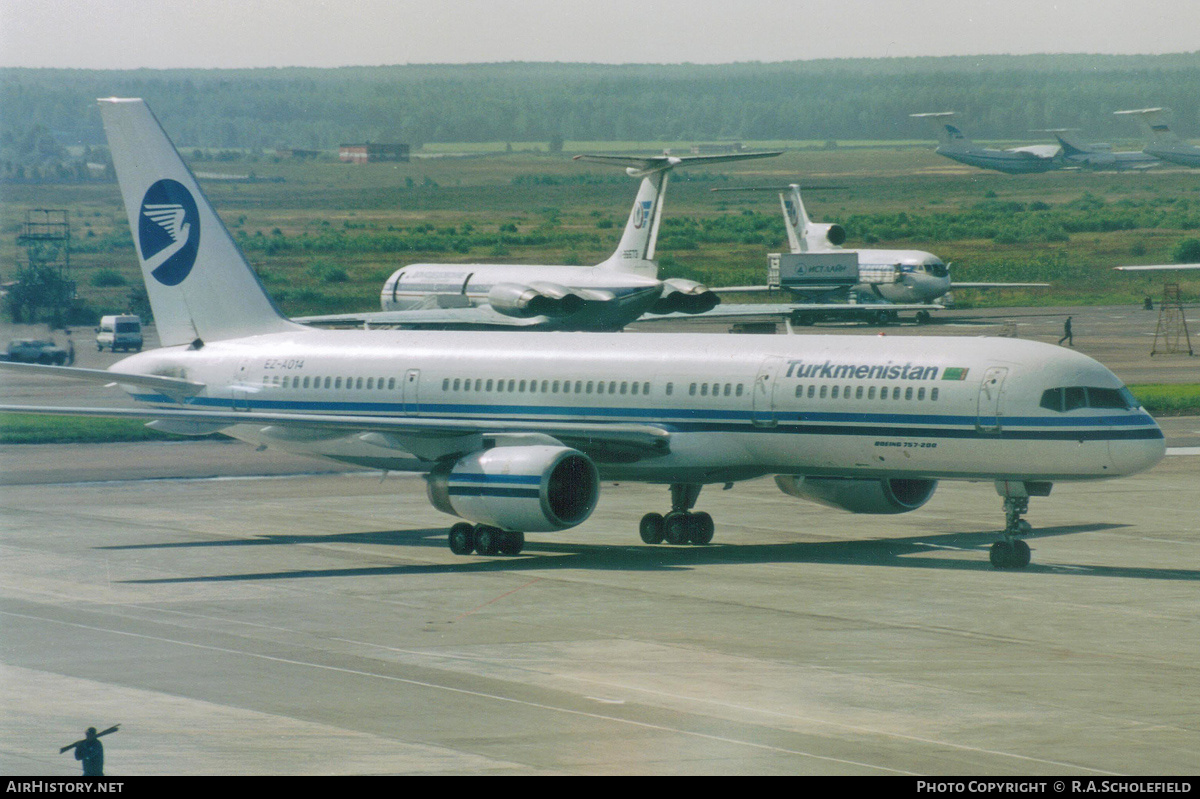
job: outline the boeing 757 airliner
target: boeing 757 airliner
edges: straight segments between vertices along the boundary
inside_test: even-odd
[[[526,534],[562,530],[584,523],[598,503],[601,480],[642,481],[670,486],[671,511],[644,515],[639,532],[646,543],[705,544],[713,537],[713,519],[693,509],[703,486],[774,475],[779,488],[791,495],[859,513],[902,513],[920,508],[943,479],[995,482],[1007,520],[990,556],[997,568],[1022,567],[1030,560],[1025,514],[1030,496],[1047,496],[1054,482],[1114,478],[1148,469],[1165,454],[1162,431],[1108,368],[1072,350],[1006,338],[813,336],[324,330],[299,325],[280,315],[153,115],[140,99],[101,100],[105,127],[163,348],[133,355],[104,370],[21,366],[120,384],[141,405],[137,409],[20,408],[43,413],[143,417],[157,427],[183,433],[219,432],[253,443],[380,469],[423,472],[433,506],[462,520],[449,528],[449,545],[456,554],[516,554]]]

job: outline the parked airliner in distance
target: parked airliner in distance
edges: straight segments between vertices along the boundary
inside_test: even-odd
[[[775,312],[787,314],[793,323],[805,325],[824,319],[858,319],[880,324],[897,321],[899,311],[915,310],[918,323],[930,322],[930,311],[943,309],[936,302],[954,289],[1025,288],[1046,288],[1048,283],[953,282],[949,265],[936,255],[919,250],[843,248],[847,235],[843,227],[835,223],[813,223],[809,217],[802,200],[799,183],[785,186],[744,188],[719,188],[712,191],[778,191],[791,253],[853,253],[858,263],[858,283],[848,286],[833,286],[822,282],[806,283],[800,280],[778,285],[715,288],[719,293],[761,291],[782,288],[792,293],[797,302],[767,308],[761,305],[724,305],[709,315],[748,315]]]
[[[6,364],[58,375],[117,383],[140,404],[130,409],[4,406],[0,410],[151,419],[155,427],[194,435],[218,431],[244,441],[373,468],[424,472],[432,505],[461,520],[448,529],[454,553],[516,554],[528,533],[564,530],[585,522],[599,500],[601,479],[670,485],[671,512],[645,514],[638,531],[645,542],[704,545],[713,539],[713,519],[693,509],[703,486],[774,475],[779,488],[790,495],[858,513],[902,513],[922,507],[942,479],[995,482],[1007,522],[990,555],[997,568],[1016,568],[1029,563],[1028,497],[1049,495],[1053,482],[1115,478],[1149,468],[1165,454],[1162,431],[1109,369],[1076,351],[1035,342],[996,338],[636,334],[315,329],[280,315],[152,113],[140,99],[101,99],[101,114],[163,347],[124,358],[106,370]]]
[[[1051,129],[1044,132],[1054,135],[1061,147],[1061,156],[1064,167],[1078,167],[1091,170],[1115,171],[1143,170],[1162,165],[1162,160],[1144,151],[1113,151],[1110,144],[1102,143],[1086,143],[1079,139],[1077,132],[1071,129]]]
[[[954,111],[930,113],[910,114],[914,118],[924,118],[934,124],[939,144],[936,153],[968,165],[1013,174],[1045,172],[1063,167],[1061,148],[1056,145],[1033,145],[1000,150],[977,145],[964,135],[960,129],[947,120],[957,115]]]
[[[616,331],[645,314],[704,313],[720,303],[719,297],[700,282],[677,278],[659,279],[654,256],[669,174],[676,167],[774,157],[782,151],[691,156],[649,156],[579,155],[576,160],[623,166],[629,175],[642,180],[624,231],[613,255],[596,266],[505,264],[411,264],[398,269],[385,281],[381,293],[382,311],[297,318],[300,323],[322,325],[385,325],[433,329],[504,328]]]
[[[1163,108],[1147,108],[1113,112],[1118,115],[1128,115],[1136,117],[1150,137],[1150,142],[1143,148],[1143,153],[1171,163],[1192,167],[1200,167],[1200,146],[1187,143],[1171,130],[1166,119],[1169,109]]]

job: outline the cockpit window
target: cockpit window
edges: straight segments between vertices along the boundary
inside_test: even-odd
[[[923,266],[926,273],[936,277],[946,277],[948,274],[948,267],[943,263],[939,261],[937,262],[928,262]]]
[[[1094,408],[1127,410],[1138,407],[1138,401],[1127,388],[1114,389],[1108,388],[1074,386],[1048,389],[1042,393],[1040,407],[1059,412],[1063,412],[1085,407]]]

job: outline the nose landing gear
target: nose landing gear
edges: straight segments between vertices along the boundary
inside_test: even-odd
[[[1052,487],[1051,483],[1011,481],[997,481],[995,485],[998,493],[1004,498],[1003,504],[1006,520],[1006,524],[1001,539],[993,544],[989,552],[991,564],[998,569],[1019,569],[1029,565],[1031,558],[1031,550],[1028,544],[1017,537],[1027,535],[1033,531],[1031,525],[1021,516],[1028,512],[1029,496],[1048,496]]]

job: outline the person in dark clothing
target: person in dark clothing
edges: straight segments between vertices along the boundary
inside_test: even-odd
[[[86,732],[86,738],[75,747],[75,758],[83,763],[83,776],[103,776],[103,765],[104,757],[103,746],[98,737],[95,727],[89,727]]]
[[[1062,344],[1066,340],[1069,345],[1073,347],[1072,317],[1068,316],[1064,324],[1064,335],[1059,339],[1058,344]]]

